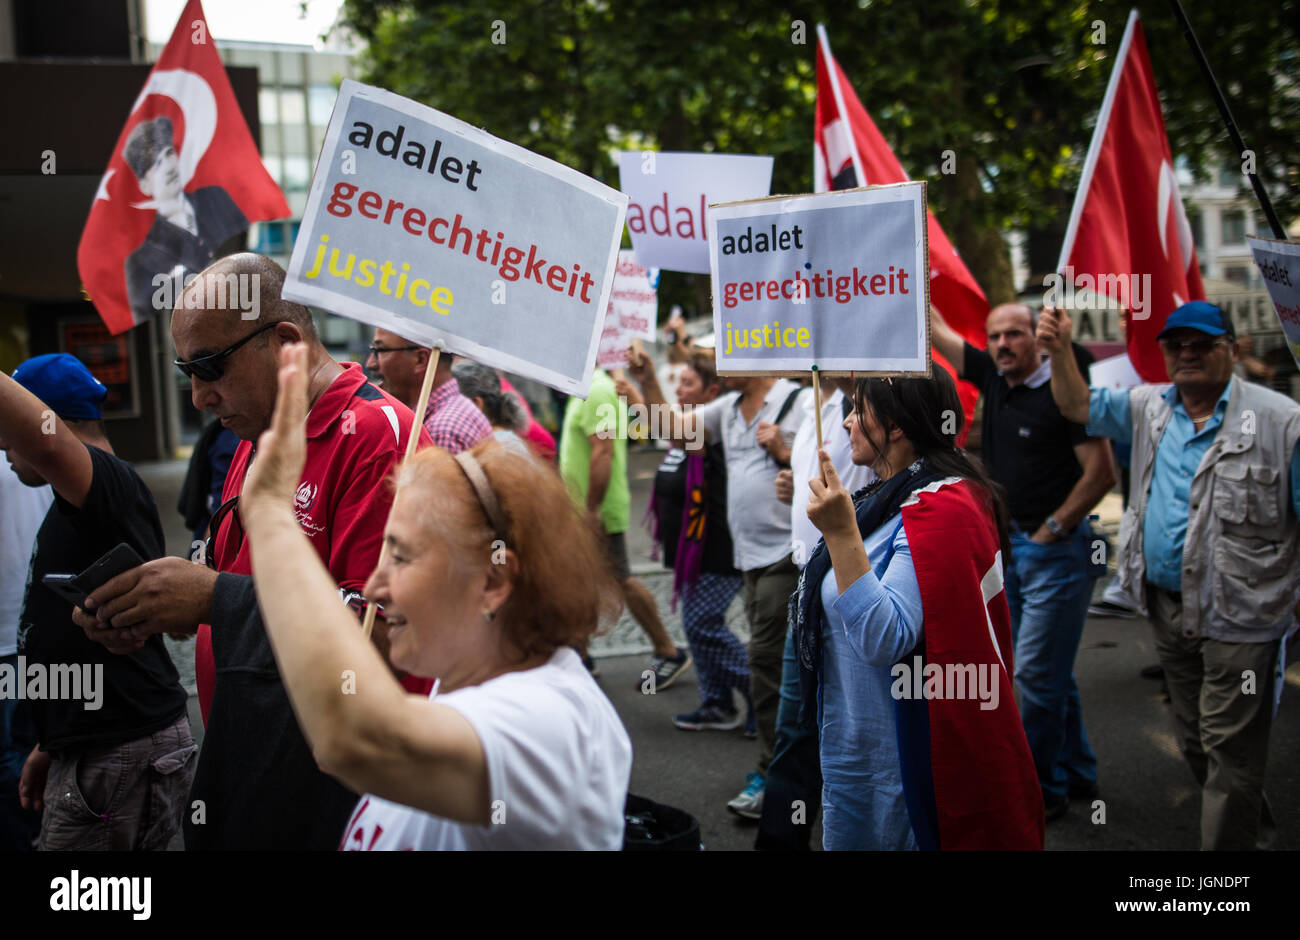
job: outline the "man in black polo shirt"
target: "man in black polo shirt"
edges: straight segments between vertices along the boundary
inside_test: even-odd
[[[1087,739],[1073,667],[1092,592],[1094,537],[1086,517],[1115,481],[1109,446],[1104,439],[1087,437],[1084,427],[1065,420],[1054,402],[1050,390],[1051,364],[1037,353],[1034,312],[1023,303],[996,306],[987,319],[988,351],[975,348],[934,317],[934,347],[983,393],[982,454],[992,477],[1005,488],[1011,524],[1012,558],[1005,564],[1007,597],[1011,612],[1017,689],[1020,694],[1022,720],[1042,787],[1048,820],[1064,814],[1070,797],[1090,799],[1096,795],[1096,758]],[[1076,346],[1082,370],[1092,363],[1091,354]]]
[[[0,372],[0,444],[19,479],[29,486],[51,485],[56,497],[37,535],[18,632],[19,669],[14,676],[0,676],[0,695],[6,691],[6,680],[21,686],[39,742],[25,763],[18,789],[23,807],[44,812],[37,848],[44,850],[163,850],[180,825],[197,753],[188,722],[185,693],[160,636],[153,636],[128,655],[116,656],[91,639],[72,621],[73,606],[40,581],[48,573],[80,573],[121,542],[129,544],[144,560],[164,555],[164,539],[154,499],[131,465],[114,455],[99,417],[106,390],[77,359],[66,354],[49,354],[26,361],[10,377]]]

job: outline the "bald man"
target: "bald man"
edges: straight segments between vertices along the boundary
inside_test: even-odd
[[[1087,516],[1116,481],[1108,441],[1088,437],[1083,426],[1064,419],[1051,394],[1051,362],[1039,355],[1035,335],[1036,313],[1024,303],[995,306],[986,320],[987,351],[963,341],[937,314],[932,320],[934,345],[963,377],[980,387],[984,399],[981,454],[992,477],[1004,488],[1011,522],[1011,560],[1004,559],[1005,584],[1012,620],[1015,679],[1021,702],[1021,718],[1039,776],[1048,822],[1066,813],[1070,798],[1090,801],[1098,795],[1096,757],[1087,739],[1073,666],[1099,566],[1094,564],[1095,540]],[[1093,359],[1086,350],[1075,348],[1083,370]]]
[[[402,455],[414,416],[407,406],[368,383],[360,365],[335,361],[320,342],[307,308],[281,299],[284,271],[269,258],[245,252],[216,261],[185,289],[173,313],[171,327],[180,370],[190,377],[194,407],[210,412],[241,438],[227,477],[222,506],[213,516],[204,564],[178,558],[159,559],[120,576],[94,592],[77,623],[111,649],[126,650],[157,632],[197,633],[196,672],[206,731],[192,792],[185,827],[187,849],[335,849],[357,797],[319,771],[294,718],[259,614],[237,502],[257,439],[269,425],[276,398],[279,349],[289,343],[306,344],[309,370],[306,462],[296,499],[297,519],[343,592],[360,592],[377,563],[391,496],[387,480]],[[236,296],[259,296],[257,319],[244,319],[248,311],[207,306],[219,294],[209,287],[232,276],[251,279]]]

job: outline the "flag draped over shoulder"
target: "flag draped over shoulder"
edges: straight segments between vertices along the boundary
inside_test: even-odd
[[[895,696],[899,748],[906,804],[918,846],[924,850],[1041,850],[1044,846],[1044,809],[1038,777],[1013,694],[1014,665],[1009,613],[997,534],[983,499],[970,481],[947,478],[916,491],[902,506],[901,514],[923,603],[924,631],[920,651],[924,678],[914,677],[918,688],[937,680],[936,694]]]
[[[818,25],[817,86],[814,137],[814,175],[815,193],[863,186],[899,183],[910,179],[870,117],[832,55],[824,27]],[[985,323],[990,308],[985,295],[956,252],[932,211],[928,213],[928,238],[931,302],[953,329],[978,348],[986,346]],[[979,391],[968,382],[956,381],[969,429]],[[953,367],[934,349],[932,358],[957,378]]]
[[[171,307],[186,279],[208,265],[223,242],[247,229],[250,222],[288,217],[290,210],[278,186],[264,168],[210,34],[199,0],[189,0],[125,123],[97,191],[78,248],[78,271],[89,296],[109,330],[116,335]]]
[[[1130,311],[1127,339],[1130,360],[1145,381],[1162,382],[1169,380],[1156,339],[1169,313],[1184,302],[1205,297],[1189,223],[1183,207],[1150,60],[1136,9],[1130,15],[1092,139],[1057,270],[1078,287],[1092,287]]]

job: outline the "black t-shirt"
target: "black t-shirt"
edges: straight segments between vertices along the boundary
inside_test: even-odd
[[[73,606],[40,582],[45,573],[79,574],[122,541],[128,543],[145,561],[165,555],[164,539],[154,498],[130,464],[93,446],[86,446],[93,463],[93,481],[80,510],[57,495],[38,533],[18,635],[18,651],[26,660],[31,716],[43,751],[118,744],[135,739],[171,724],[186,711],[186,695],[160,634],[152,635],[141,649],[129,655],[116,655],[92,640],[71,620]],[[47,698],[36,697],[29,677],[34,664],[45,670]],[[67,694],[75,667],[81,688],[75,699]],[[60,675],[65,694],[54,698],[53,676]]]
[[[962,376],[980,388],[984,398],[981,453],[992,477],[1005,488],[1010,519],[1026,532],[1032,533],[1062,504],[1083,473],[1072,448],[1088,439],[1084,427],[1064,419],[1053,399],[1049,380],[1033,388],[1023,382],[1011,388],[999,371],[991,354],[966,342]],[[1095,357],[1076,343],[1074,353],[1084,376]]]
[[[725,458],[720,444],[707,444],[705,448],[705,484],[707,510],[704,549],[700,572],[721,575],[734,575],[738,573],[733,564],[733,545],[727,521],[726,476]],[[687,453],[677,448],[671,448],[656,472],[654,483],[655,504],[658,512],[659,534],[662,540],[665,568],[674,568],[687,494]]]

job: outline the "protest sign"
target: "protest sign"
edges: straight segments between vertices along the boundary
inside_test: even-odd
[[[329,124],[282,295],[541,382],[571,394],[586,395],[610,293],[626,207],[626,196],[557,163],[493,137],[454,118],[381,89],[344,80]]]
[[[1248,235],[1247,240],[1277,314],[1289,349],[1298,366],[1300,366],[1300,245]]]
[[[657,293],[658,271],[636,263],[634,251],[620,251],[612,290],[595,363],[599,369],[622,369],[626,364],[628,346],[636,339],[654,341],[657,316]]]
[[[1118,390],[1131,388],[1142,383],[1142,379],[1136,370],[1127,353],[1123,353],[1092,363],[1089,370],[1089,385],[1094,388],[1107,388]]]
[[[888,375],[929,375],[930,355],[925,182],[916,182],[801,196],[782,196],[710,207],[708,215],[718,372],[736,374],[808,373],[814,366],[822,372]]]
[[[767,156],[662,152],[618,152],[621,190],[629,196],[627,224],[638,262],[652,267],[692,273],[709,273],[709,262],[706,226],[706,208],[709,204],[751,199],[769,194],[774,158]]]

